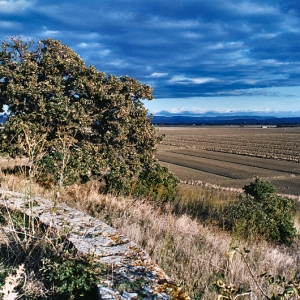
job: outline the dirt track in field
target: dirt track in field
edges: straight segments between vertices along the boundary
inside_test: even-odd
[[[239,147],[246,147],[242,144],[248,135],[249,144],[254,143],[255,139],[253,135],[253,131],[241,130],[236,128],[231,131],[228,128],[216,130],[215,128],[203,130],[192,128],[192,132],[189,128],[181,128],[177,131],[178,135],[176,135],[176,128],[171,129],[167,128],[164,133],[164,127],[159,132],[167,134],[167,140],[164,144],[160,145],[157,155],[158,160],[164,165],[169,167],[172,172],[184,181],[197,181],[223,187],[241,188],[252,181],[255,176],[271,182],[276,188],[279,193],[300,196],[300,163],[295,161],[280,160],[268,158],[255,157],[255,153],[251,153],[251,156],[231,153],[215,151],[204,150],[205,146],[201,145],[200,149],[197,149],[200,140],[208,141],[209,146],[215,148],[227,139],[231,140],[234,135],[236,142],[230,152],[238,151]],[[270,136],[272,140],[286,140],[287,136],[282,135],[286,132],[272,129],[272,135]],[[266,147],[268,144],[268,135],[266,134],[263,142],[260,142],[260,147]],[[282,156],[290,150],[283,145]],[[181,144],[184,138],[185,147]],[[239,139],[239,133],[244,137]],[[168,136],[168,132],[171,132],[171,136]],[[237,146],[239,140],[241,145]],[[292,138],[295,138],[294,131]]]

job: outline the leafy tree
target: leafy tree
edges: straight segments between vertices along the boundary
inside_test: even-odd
[[[32,42],[24,42],[18,38],[11,38],[9,42],[3,42],[0,54],[0,104],[9,106],[10,116],[1,135],[1,150],[12,157],[21,156],[28,157],[36,178],[46,184],[68,185],[78,181],[85,181],[95,177],[106,182],[107,190],[129,194],[132,185],[138,181],[140,174],[156,165],[154,156],[157,143],[161,140],[147,115],[147,111],[140,100],[145,99],[152,100],[152,89],[127,76],[117,77],[99,72],[92,66],[85,66],[84,62],[69,48],[58,41],[50,39],[40,41],[36,44]]]
[[[293,220],[293,213],[295,209],[293,200],[279,196],[273,186],[269,182],[256,178],[255,181],[244,187],[245,194],[241,195],[238,202],[236,203],[227,210],[227,215],[230,221],[230,224],[238,235],[245,237],[253,237],[262,236],[268,240],[281,243],[291,243],[296,235],[296,231]]]

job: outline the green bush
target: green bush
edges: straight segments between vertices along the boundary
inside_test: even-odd
[[[160,164],[156,163],[151,169],[141,172],[137,182],[133,187],[132,193],[137,196],[144,196],[148,197],[153,200],[162,200],[164,201],[169,200],[173,201],[178,193],[178,187],[179,179],[172,174],[167,168],[160,165]]]
[[[296,234],[296,230],[293,221],[293,213],[295,209],[293,200],[279,196],[276,192],[275,188],[268,182],[256,178],[255,181],[244,187],[245,193],[239,196],[238,201],[228,207],[226,211],[227,224],[234,232],[238,237],[247,238],[253,238],[262,237],[270,241],[288,244],[292,242]]]
[[[103,265],[97,264],[94,260],[92,256],[82,256],[74,255],[74,250],[70,251],[66,250],[63,252],[53,253],[47,258],[43,258],[42,263],[41,271],[46,282],[46,286],[50,289],[52,288],[59,299],[77,299],[80,297],[94,297],[94,290],[100,280],[100,278],[106,271]]]

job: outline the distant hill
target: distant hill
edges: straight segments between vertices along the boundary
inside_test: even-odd
[[[194,115],[190,114],[182,115],[183,114],[177,115],[168,113],[168,115],[154,115],[152,122],[153,124],[180,125],[193,125],[191,124],[200,125],[286,125],[295,126],[300,125],[300,117],[288,117],[266,116],[252,114],[248,115],[213,114],[214,113],[199,115]]]
[[[152,124],[164,125],[231,125],[279,125],[296,126],[300,126],[300,117],[289,117],[271,116],[255,115],[255,113],[244,115],[231,115],[230,113],[220,114],[212,112],[208,112],[204,114],[193,114],[189,113],[181,114],[172,114],[168,112],[161,112],[157,115],[153,115]],[[4,124],[7,119],[7,115],[0,115],[0,124]],[[162,113],[166,113],[166,115],[162,115]]]

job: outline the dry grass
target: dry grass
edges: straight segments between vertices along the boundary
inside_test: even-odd
[[[31,182],[27,177],[22,175],[22,174],[18,176],[9,174],[4,174],[0,172],[0,179],[1,189],[23,193],[27,195],[32,195],[39,196],[51,199],[53,199],[57,191],[53,190],[48,190],[36,184]]]
[[[13,299],[41,299],[45,299],[48,292],[39,275],[37,275],[38,266],[47,246],[46,245],[53,242],[48,236],[46,232],[41,231],[36,224],[32,227],[30,226],[31,218],[25,218],[17,213],[11,213],[3,207],[0,212],[1,221],[0,234],[0,257],[2,264],[2,279],[5,274],[6,276],[5,281],[0,293],[3,297],[2,299],[12,300]]]
[[[62,191],[60,200],[71,206],[94,216],[113,226],[145,249],[156,262],[179,284],[183,286],[193,299],[204,299],[208,300],[217,298],[217,294],[213,284],[220,274],[225,274],[228,282],[251,288],[252,292],[250,299],[263,299],[262,295],[254,284],[245,265],[240,257],[236,256],[230,264],[227,253],[233,241],[229,234],[210,223],[202,223],[186,214],[191,210],[200,209],[201,205],[195,202],[188,205],[190,197],[197,192],[198,202],[201,197],[215,204],[220,204],[224,201],[229,201],[231,196],[222,191],[218,192],[202,188],[202,195],[200,190],[193,190],[190,195],[186,194],[182,201],[181,211],[177,209],[177,214],[174,213],[174,207],[170,205],[159,206],[141,200],[98,194],[99,183],[91,182],[83,186],[74,185]],[[289,278],[298,272],[300,243],[296,242],[289,248],[271,245],[264,242],[259,242],[250,245],[240,242],[239,246],[251,249],[248,255],[253,271],[258,275],[266,270],[270,273],[283,275]],[[13,189],[22,192],[27,189],[25,180],[11,176],[2,176],[1,188],[6,189]],[[54,197],[54,193],[45,191],[35,185],[31,190],[33,194],[38,194],[49,198]]]
[[[29,159],[23,158],[12,159],[1,157],[0,158],[0,170],[13,170],[15,166],[22,166],[27,164],[28,160]]]
[[[174,209],[170,204],[160,208],[145,201],[119,197],[113,197],[106,195],[98,195],[97,190],[97,184],[93,183],[86,186],[84,190],[78,186],[74,186],[65,192],[62,198],[70,205],[87,212],[117,228],[122,233],[130,238],[145,249],[158,264],[174,279],[181,285],[184,286],[193,299],[216,299],[217,295],[212,283],[218,278],[218,274],[224,273],[230,282],[250,287],[253,291],[250,299],[262,299],[262,295],[251,280],[249,272],[238,256],[229,264],[227,253],[233,241],[229,234],[212,225],[206,226],[185,214],[177,215],[173,213]],[[249,258],[254,271],[258,275],[266,270],[270,273],[283,275],[289,278],[298,272],[297,267],[299,263],[299,244],[295,242],[291,248],[276,247],[265,242],[259,242],[251,245],[240,243],[240,247],[244,246],[250,249]],[[218,203],[222,202],[221,194],[216,194],[217,197],[213,199],[213,191],[205,191],[203,195],[209,195],[211,201]]]

